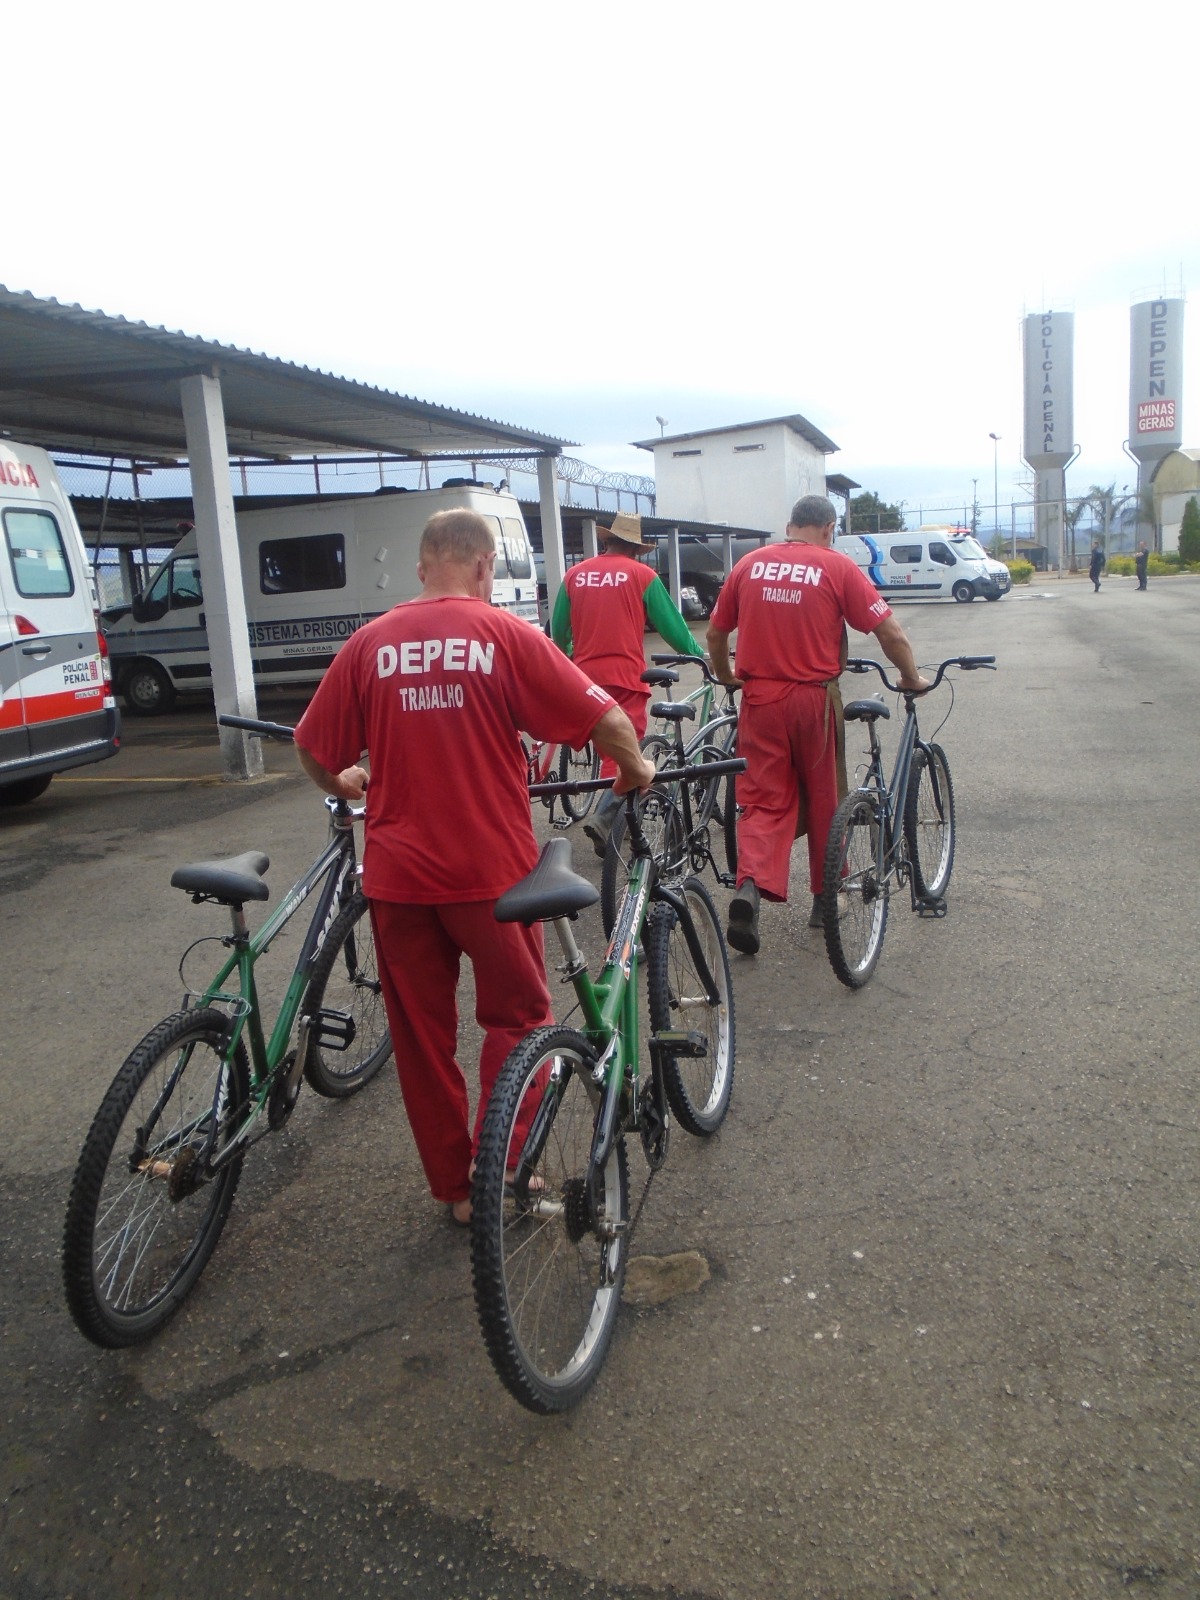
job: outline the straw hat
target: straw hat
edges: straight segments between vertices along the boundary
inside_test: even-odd
[[[650,548],[650,542],[642,537],[641,516],[618,512],[614,517],[610,527],[598,529],[599,536],[617,538],[625,543],[641,548]]]

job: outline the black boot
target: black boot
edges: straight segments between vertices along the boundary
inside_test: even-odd
[[[760,899],[758,888],[752,879],[746,879],[737,889],[729,905],[727,936],[728,943],[735,951],[752,956],[758,953],[760,942],[758,927]]]

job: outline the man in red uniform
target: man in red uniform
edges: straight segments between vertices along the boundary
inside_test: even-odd
[[[470,1220],[469,1177],[475,1145],[495,1079],[509,1052],[534,1028],[552,1020],[540,929],[494,921],[494,901],[533,867],[537,858],[519,729],[545,740],[593,743],[616,763],[619,791],[646,785],[654,777],[625,714],[558,652],[538,629],[488,605],[496,552],[486,519],[467,510],[439,512],[423,531],[418,569],[424,592],[359,630],[339,651],[295,732],[304,771],[327,793],[361,800],[369,779],[359,760],[365,749],[371,764],[362,885],[370,904],[379,970],[404,1101],[431,1190],[461,1224]],[[474,1137],[469,1129],[467,1083],[455,1057],[457,1030],[456,987],[463,952],[474,965],[477,1020],[484,1033]]]
[[[640,517],[618,513],[611,528],[600,530],[602,553],[569,569],[557,596],[551,619],[551,636],[556,644],[626,711],[640,740],[645,734],[650,688],[640,680],[646,665],[644,635],[647,621],[674,652],[701,657],[702,653],[664,584],[637,556],[651,547],[642,537]],[[603,796],[593,819],[584,825],[598,855],[602,858],[620,802],[615,794]],[[600,775],[609,776],[616,770],[610,761],[603,761]]]
[[[707,639],[714,670],[725,682],[744,684],[738,734],[738,754],[747,760],[747,770],[739,781],[738,882],[729,910],[728,941],[735,949],[753,956],[759,946],[759,900],[786,901],[799,804],[805,804],[811,889],[815,903],[822,890],[823,865],[830,823],[837,803],[835,706],[832,696],[841,669],[845,621],[863,633],[873,633],[906,688],[925,688],[904,630],[862,570],[845,553],[832,549],[836,512],[828,498],[810,495],[795,503],[784,541],[747,555],[736,564],[712,613]],[[737,630],[737,678],[730,669],[729,640]]]

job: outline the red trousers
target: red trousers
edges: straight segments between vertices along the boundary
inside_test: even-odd
[[[601,685],[628,717],[633,725],[636,736],[639,741],[644,737],[647,724],[647,715],[650,693],[648,688],[638,691],[610,685]],[[602,757],[600,769],[600,777],[615,777],[618,771],[617,763],[609,757]]]
[[[370,904],[378,967],[403,1098],[415,1141],[434,1198],[446,1203],[469,1198],[469,1170],[492,1089],[507,1055],[532,1029],[553,1021],[544,964],[542,929],[494,921],[494,901],[431,905],[400,904],[373,899]],[[461,954],[470,957],[475,977],[477,1022],[485,1034],[479,1065],[480,1097],[472,1136],[468,1123],[469,1103],[465,1076],[456,1058],[458,1018],[456,994]]]
[[[796,684],[780,699],[766,704],[743,703],[738,722],[737,754],[747,760],[747,771],[737,779],[737,798],[744,810],[738,821],[738,884],[752,878],[765,899],[777,901],[787,900],[790,857],[796,833],[799,804],[805,802],[811,893],[821,893],[824,857],[831,820],[837,804],[836,715],[825,686]]]

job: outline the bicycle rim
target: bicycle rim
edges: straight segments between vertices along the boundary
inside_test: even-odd
[[[509,1391],[527,1408],[544,1413],[563,1410],[578,1402],[599,1372],[615,1325],[625,1268],[625,1228],[628,1218],[628,1180],[624,1142],[618,1135],[598,1183],[598,1206],[589,1201],[585,1180],[596,1121],[598,1094],[590,1076],[596,1060],[583,1038],[567,1029],[543,1029],[510,1055],[494,1090],[483,1129],[473,1188],[472,1252],[475,1293],[481,1328],[493,1364]]]
[[[822,903],[823,921],[828,957],[839,980],[853,989],[866,984],[878,961],[887,922],[889,883],[882,869],[879,826],[875,804],[864,797],[851,795],[839,805],[831,826],[826,855]]]
[[[240,1044],[231,1064],[223,1060],[225,1017],[211,1011],[175,1014],[150,1033],[127,1060],[101,1104],[82,1151],[72,1187],[64,1234],[64,1282],[69,1306],[79,1328],[96,1343],[113,1348],[138,1343],[154,1334],[169,1320],[201,1274],[223,1228],[240,1175],[241,1154],[212,1174],[207,1162],[224,1148],[238,1125],[248,1090],[247,1055]]]

